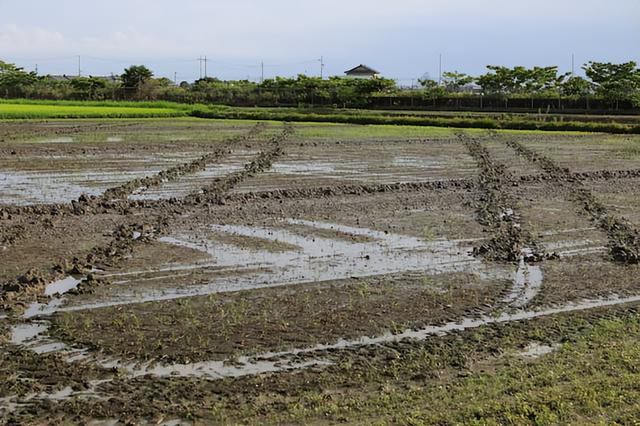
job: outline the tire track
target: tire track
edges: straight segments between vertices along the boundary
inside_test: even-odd
[[[273,160],[283,154],[282,143],[292,134],[292,128],[286,125],[282,133],[272,138],[269,143],[270,147],[267,151],[260,152],[253,161],[246,164],[243,170],[229,174],[216,180],[213,184],[203,188],[203,193],[194,195],[170,204],[161,209],[146,209],[148,215],[143,221],[137,220],[121,225],[113,232],[111,241],[105,246],[93,248],[84,260],[74,258],[52,267],[50,271],[30,270],[15,279],[0,286],[0,309],[9,310],[24,306],[28,303],[43,297],[47,284],[69,275],[84,275],[85,279],[78,287],[77,292],[91,292],[93,286],[108,285],[108,281],[96,277],[93,272],[101,267],[117,265],[122,259],[132,255],[136,247],[152,242],[167,232],[176,218],[182,215],[190,208],[222,203],[230,190],[247,178],[258,174],[270,168]]]
[[[544,259],[547,255],[538,242],[537,238],[522,226],[516,207],[518,201],[509,194],[509,188],[517,185],[518,180],[509,172],[506,166],[493,160],[488,150],[476,139],[460,134],[459,138],[466,147],[469,153],[476,161],[480,172],[477,185],[480,192],[476,207],[476,212],[479,223],[493,236],[489,241],[474,249],[474,254],[482,256],[489,260],[511,262],[518,262],[523,259],[527,262],[532,262]]]
[[[182,177],[205,169],[208,164],[222,159],[234,145],[254,138],[264,131],[267,126],[263,123],[257,123],[250,131],[245,134],[226,139],[221,146],[195,160],[178,165],[161,171],[155,175],[131,180],[123,184],[106,190],[101,196],[93,197],[83,195],[69,203],[52,204],[48,205],[6,207],[0,209],[0,219],[10,219],[14,216],[37,216],[38,220],[34,220],[27,226],[21,223],[8,227],[0,227],[0,244],[6,247],[10,246],[28,234],[30,228],[36,227],[50,221],[52,216],[96,214],[114,212],[125,215],[131,207],[142,207],[126,198],[139,188],[149,188],[180,179]]]
[[[131,180],[119,186],[107,190],[98,200],[106,201],[114,199],[124,199],[139,189],[147,189],[159,186],[164,183],[174,181],[186,175],[192,174],[205,169],[207,165],[223,158],[235,144],[250,140],[264,131],[267,126],[263,123],[257,123],[249,132],[245,134],[227,139],[223,142],[221,146],[195,160],[181,164],[159,172],[155,175]]]
[[[598,228],[605,233],[609,241],[608,246],[612,259],[620,262],[632,264],[640,263],[640,231],[634,227],[628,220],[622,217],[618,217],[610,213],[605,205],[598,200],[583,184],[581,175],[573,172],[569,169],[560,166],[548,157],[544,156],[514,140],[503,140],[505,144],[514,150],[518,155],[535,164],[540,168],[554,181],[563,187],[567,192],[571,201],[583,212],[587,214]]]

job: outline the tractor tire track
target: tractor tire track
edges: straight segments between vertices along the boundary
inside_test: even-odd
[[[44,222],[49,222],[52,216],[95,214],[113,212],[125,214],[133,207],[142,207],[126,198],[136,190],[142,188],[146,189],[177,180],[182,177],[205,169],[207,165],[222,159],[234,145],[254,138],[264,131],[266,127],[264,123],[258,123],[250,131],[245,134],[230,138],[224,141],[221,146],[195,160],[181,164],[159,172],[155,175],[131,180],[119,186],[107,189],[101,196],[93,197],[83,195],[69,203],[33,206],[8,207],[0,209],[0,219],[9,219],[14,216],[34,216],[38,218],[27,225],[22,223],[8,227],[0,227],[0,244],[5,247],[11,246],[17,241],[29,235],[29,229],[40,225]]]
[[[568,193],[569,197],[580,210],[588,215],[596,226],[606,235],[609,241],[609,249],[612,259],[623,263],[634,264],[640,263],[640,231],[634,227],[630,222],[623,217],[618,217],[610,213],[605,205],[598,200],[583,184],[583,180],[580,174],[571,172],[568,168],[561,167],[550,158],[540,154],[533,150],[514,140],[508,139],[503,142],[515,151],[518,155],[535,164],[540,168],[553,180],[563,187]]]
[[[474,249],[474,254],[484,257],[488,260],[510,262],[519,262],[523,259],[528,262],[543,260],[547,256],[534,235],[523,228],[516,207],[518,201],[509,194],[509,187],[517,186],[518,180],[508,170],[506,166],[493,160],[488,150],[476,139],[463,135],[458,136],[476,162],[480,171],[477,184],[480,193],[476,205],[476,212],[478,221],[492,236],[489,241]]]
[[[120,225],[112,234],[112,239],[106,246],[94,247],[84,260],[74,258],[53,266],[49,271],[31,270],[11,281],[0,285],[0,309],[11,310],[17,307],[25,307],[27,303],[43,299],[47,284],[70,275],[84,275],[85,278],[76,291],[81,292],[91,292],[94,286],[109,285],[109,281],[98,278],[93,272],[107,266],[116,266],[120,261],[133,254],[136,247],[150,243],[169,231],[173,222],[190,208],[223,203],[229,191],[248,177],[254,176],[270,168],[274,159],[283,154],[282,143],[292,134],[292,128],[286,124],[284,131],[270,140],[270,148],[259,153],[254,160],[246,164],[243,170],[229,174],[216,180],[213,184],[203,188],[203,193],[194,195],[170,204],[159,210],[149,209],[145,211],[148,216],[142,220],[136,220]]]

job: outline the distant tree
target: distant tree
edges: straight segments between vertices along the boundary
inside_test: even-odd
[[[75,90],[76,96],[82,99],[97,99],[99,91],[107,87],[107,82],[104,78],[88,77],[77,77],[72,79],[70,83],[71,87]]]
[[[435,80],[428,78],[418,80],[423,88],[424,92],[423,92],[425,97],[434,98],[444,96],[446,90]]]
[[[143,65],[133,65],[123,71],[124,72],[121,77],[123,84],[126,89],[133,89],[138,90],[145,83],[150,80],[153,76],[153,72]]]
[[[585,96],[592,92],[591,91],[592,86],[590,82],[584,78],[579,76],[575,76],[567,75],[563,81],[559,85],[559,90],[562,95],[567,96]]]
[[[459,92],[464,86],[468,85],[474,81],[474,77],[470,76],[466,74],[455,71],[451,72],[443,72],[443,80],[446,91],[451,92]]]
[[[489,93],[508,94],[537,94],[556,89],[564,77],[557,74],[558,66],[542,67],[534,67],[530,69],[522,66],[518,66],[511,68],[502,66],[488,65],[489,72],[478,77],[477,81],[484,91]]]
[[[4,92],[4,96],[19,96],[23,95],[27,87],[33,84],[38,80],[36,72],[26,72],[21,68],[9,63],[0,60],[0,91]]]
[[[542,93],[548,91],[557,89],[560,82],[564,79],[565,75],[558,76],[558,66],[540,67],[535,66],[531,69],[524,69],[524,81],[523,88],[525,93],[534,94]]]
[[[619,64],[595,62],[588,62],[583,68],[587,76],[595,85],[596,93],[612,101],[618,101],[632,98],[637,94],[640,89],[640,72],[635,61],[631,61],[625,63]]]

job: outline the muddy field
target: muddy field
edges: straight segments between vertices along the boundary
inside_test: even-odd
[[[599,134],[465,131],[410,127],[267,123],[186,119],[90,120],[0,123],[0,417],[2,423],[182,424],[201,423],[369,423],[438,424],[477,423],[545,424],[578,422],[629,423],[638,415],[640,340],[640,138]],[[617,390],[601,395],[591,395],[607,385]]]

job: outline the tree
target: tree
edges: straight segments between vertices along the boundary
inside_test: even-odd
[[[429,78],[419,79],[419,82],[422,86],[424,90],[424,97],[435,98],[444,96],[444,88],[438,84],[438,82],[434,80]]]
[[[500,66],[488,65],[487,67],[490,71],[477,79],[478,84],[482,87],[485,92],[503,94],[537,94],[556,89],[565,76],[558,76],[557,70],[557,66],[526,68],[522,66],[518,66],[511,68]]]
[[[596,93],[612,101],[619,101],[633,98],[640,89],[640,72],[635,61],[631,61],[620,64],[593,62],[587,63],[583,68],[587,76],[595,85]]]
[[[124,72],[121,76],[122,81],[125,89],[130,89],[139,90],[141,86],[152,78],[154,73],[146,67],[142,65],[133,65],[128,68],[124,70]]]
[[[577,76],[567,76],[559,85],[559,89],[561,94],[565,96],[584,96],[588,95],[591,91],[591,83],[583,77]]]
[[[12,64],[0,61],[0,90],[4,91],[4,96],[22,96],[26,88],[34,84],[37,80],[37,75],[33,72],[25,72],[23,69]]]
[[[454,71],[452,72],[444,72],[443,75],[444,86],[446,91],[451,92],[458,92],[465,86],[471,83],[475,80],[474,77],[470,76],[466,74]]]
[[[98,93],[101,89],[105,89],[107,86],[107,82],[104,78],[86,77],[77,77],[72,79],[70,83],[77,95],[79,97],[83,99],[94,99],[98,98]]]

